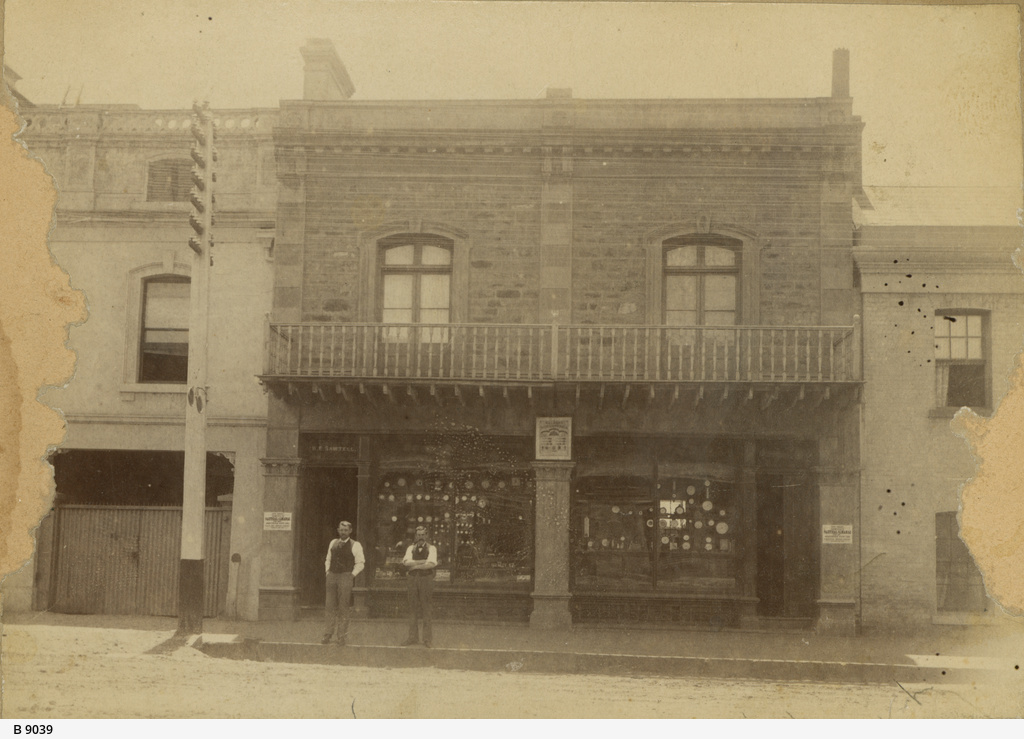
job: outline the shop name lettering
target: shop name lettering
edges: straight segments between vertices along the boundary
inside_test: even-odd
[[[335,445],[322,443],[315,446],[314,450],[319,453],[337,453],[356,454],[356,449],[351,446]]]

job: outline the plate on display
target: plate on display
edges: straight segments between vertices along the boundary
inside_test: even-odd
[[[706,511],[710,511],[714,507],[712,502],[709,500],[705,500],[707,501],[702,502],[702,509]]]
[[[718,534],[724,535],[728,532],[729,528],[728,524],[724,522],[719,522],[715,527]]]

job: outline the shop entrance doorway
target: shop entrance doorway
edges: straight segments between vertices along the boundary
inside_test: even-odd
[[[762,617],[781,619],[813,619],[817,586],[817,540],[815,536],[817,517],[814,497],[806,475],[795,473],[762,473],[757,478],[757,594],[759,599],[758,612]]]
[[[357,525],[357,467],[311,467],[304,470],[302,480],[302,501],[299,527],[299,570],[300,604],[307,607],[323,607],[325,594],[325,582],[324,561],[329,544],[337,535],[336,531],[338,523],[343,520],[351,522],[355,532]]]

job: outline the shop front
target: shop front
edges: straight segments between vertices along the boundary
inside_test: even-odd
[[[766,466],[759,470],[758,442],[747,439],[676,438],[640,439],[591,438],[578,440],[578,460],[574,477],[570,536],[572,608],[574,622],[677,622],[716,628],[751,626],[786,613],[810,623],[816,583],[813,559],[815,522],[809,486],[792,486],[784,496],[802,501],[799,506],[772,495]],[[785,581],[790,574],[789,589],[780,596],[768,586]],[[805,511],[802,516],[777,513],[774,508]],[[789,466],[800,467],[799,450],[794,450]]]
[[[303,578],[301,601],[315,607],[323,593],[322,560],[334,526],[342,517],[353,522],[367,556],[360,597],[370,617],[400,618],[406,614],[405,569],[401,562],[418,526],[426,526],[438,552],[434,600],[435,614],[444,619],[526,621],[532,611],[535,482],[530,458],[531,440],[455,433],[442,435],[362,435],[303,434],[305,509],[310,512],[301,538]],[[359,471],[364,470],[368,492],[356,507]],[[347,450],[360,449],[360,439],[366,456],[349,461],[343,459]]]

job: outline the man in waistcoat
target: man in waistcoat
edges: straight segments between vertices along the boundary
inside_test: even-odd
[[[349,622],[349,606],[351,598],[354,577],[364,569],[365,561],[363,550],[360,544],[351,538],[352,524],[346,521],[341,521],[337,529],[339,537],[331,541],[325,560],[326,580],[326,609],[324,633],[321,644],[329,644],[337,631],[337,645],[345,645],[347,639]]]
[[[436,547],[427,541],[427,527],[419,526],[415,532],[415,542],[407,549],[403,562],[407,571],[410,614],[409,635],[403,646],[410,646],[419,643],[418,620],[423,619],[423,645],[429,648],[432,644],[431,601],[437,558]]]

